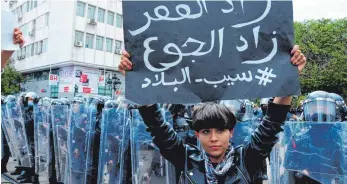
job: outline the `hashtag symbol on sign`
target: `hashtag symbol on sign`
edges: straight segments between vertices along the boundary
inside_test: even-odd
[[[259,79],[259,83],[257,84],[261,85],[266,86],[267,83],[271,83],[273,81],[269,78],[274,78],[278,77],[276,75],[272,73],[273,69],[269,69],[271,70],[269,71],[268,72],[269,68],[267,67],[266,66],[265,70],[258,69],[258,71],[257,72],[261,74],[262,74],[261,77],[256,75],[255,78],[258,79]]]

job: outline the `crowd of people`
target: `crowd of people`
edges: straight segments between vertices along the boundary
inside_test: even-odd
[[[227,183],[238,179],[242,183],[261,183],[272,180],[269,175],[273,176],[278,172],[268,168],[271,160],[267,161],[273,148],[278,141],[278,133],[286,130],[283,126],[289,127],[290,131],[289,135],[297,133],[298,129],[292,128],[301,124],[330,124],[335,125],[327,130],[319,129],[309,135],[313,137],[320,133],[329,132],[330,138],[337,142],[334,146],[322,143],[317,149],[333,149],[341,154],[338,158],[334,154],[330,154],[332,162],[323,163],[335,169],[334,171],[325,171],[320,174],[335,174],[333,179],[346,176],[347,145],[344,145],[343,138],[347,138],[347,133],[342,134],[336,123],[346,123],[347,107],[341,96],[323,91],[316,91],[309,94],[303,102],[301,107],[290,110],[290,105],[279,105],[275,103],[276,98],[262,98],[259,104],[246,99],[234,100],[223,100],[209,103],[189,104],[156,104],[145,106],[139,106],[129,103],[123,97],[113,100],[108,97],[98,96],[79,96],[71,100],[64,98],[58,99],[40,98],[33,92],[25,93],[15,96],[2,97],[2,130],[4,137],[4,145],[2,161],[2,173],[7,173],[6,167],[10,156],[16,159],[16,170],[11,172],[19,181],[37,183],[45,177],[49,183],[133,183],[135,173],[139,174],[133,166],[133,154],[145,154],[143,153],[134,153],[131,148],[143,149],[143,142],[147,141],[145,150],[152,149],[152,159],[138,177],[141,183],[151,183],[151,178],[164,176],[169,174],[160,174],[163,166],[159,158],[166,158],[172,165],[176,173],[173,178],[175,182],[188,182]],[[289,164],[286,160],[286,166],[293,169],[302,167],[307,169],[293,173],[292,181],[324,183],[332,178],[325,179],[315,172],[310,172],[309,165],[297,167],[298,162]],[[128,145],[122,128],[126,123],[126,118],[134,121],[135,117],[141,119],[141,126],[147,125],[145,129],[129,127],[128,131],[138,131],[135,137],[128,137]],[[119,110],[108,111],[122,108],[129,112],[123,122],[118,118]],[[286,154],[285,157],[297,160],[305,155]],[[104,154],[104,146],[114,148],[115,152]],[[292,139],[296,141],[297,151],[303,143],[300,139]],[[108,139],[103,139],[107,130],[101,126],[110,126],[107,135]],[[100,178],[100,172],[109,175],[108,179]],[[139,144],[135,141],[141,141],[142,146],[136,147],[129,146]],[[131,111],[138,110],[138,117]],[[114,114],[109,118],[106,112]],[[121,154],[122,165],[119,171]],[[316,152],[323,155],[328,152]],[[301,174],[299,180],[297,172]],[[305,161],[301,164],[310,164]]]

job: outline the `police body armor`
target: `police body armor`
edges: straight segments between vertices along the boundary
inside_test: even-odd
[[[51,108],[51,112],[53,135],[54,150],[55,162],[56,177],[58,182],[62,183],[64,182],[67,175],[66,173],[67,167],[67,155],[68,151],[67,153],[68,128],[69,110],[70,108],[68,104],[64,104],[61,100],[54,99],[52,102]]]
[[[154,144],[150,135],[146,130],[146,126],[143,121],[141,116],[138,111],[139,110],[132,110],[131,134],[131,138],[132,164],[133,180],[132,180],[134,184],[153,183],[165,183],[169,184],[172,183],[176,183],[176,176],[174,170],[171,165],[161,155],[158,148]]]
[[[98,173],[98,184],[119,184],[126,183],[125,174],[125,164],[126,166],[125,158],[126,154],[125,151],[128,146],[129,136],[129,122],[128,113],[127,109],[119,107],[118,103],[114,100],[109,100],[105,102],[105,108],[102,115],[101,134],[100,149],[99,156],[100,154]]]
[[[50,134],[51,120],[50,113],[51,99],[47,98],[40,99],[39,104],[34,106],[34,119],[35,131],[34,129],[35,135],[35,161],[36,167],[35,165],[36,172],[39,176],[39,182],[48,182],[49,178],[51,175],[51,168],[49,167],[51,162],[51,148],[50,143],[51,145]]]

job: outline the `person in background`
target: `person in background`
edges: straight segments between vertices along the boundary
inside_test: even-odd
[[[19,44],[21,48],[25,43],[25,41],[23,37],[22,32],[19,28],[15,28],[13,34],[13,43],[15,44]],[[14,52],[14,51],[1,50],[1,69],[2,71],[5,67],[7,62]]]

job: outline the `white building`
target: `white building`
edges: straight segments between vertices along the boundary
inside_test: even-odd
[[[39,96],[58,97],[73,97],[76,88],[78,87],[78,93],[88,93],[106,95],[111,96],[113,92],[112,87],[113,86],[111,78],[115,75],[119,78],[122,84],[119,89],[124,91],[124,77],[117,71],[117,67],[120,60],[120,55],[123,48],[122,5],[120,0],[8,0],[10,10],[17,16],[20,29],[23,31],[26,43],[24,47],[13,55],[15,62],[15,68],[26,76],[27,82],[20,87],[26,91],[35,91]],[[59,75],[59,81],[58,85],[49,86],[49,73]]]

